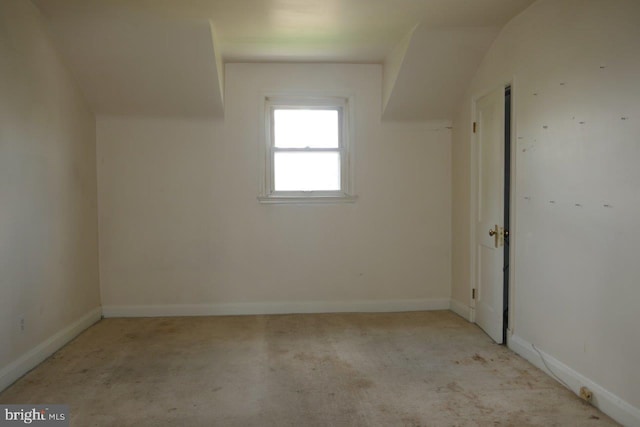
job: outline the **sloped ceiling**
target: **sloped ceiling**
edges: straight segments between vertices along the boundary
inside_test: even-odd
[[[32,0],[41,10],[61,51],[95,112],[99,114],[129,114],[159,116],[196,116],[219,117],[223,115],[224,62],[328,62],[384,64],[384,119],[413,120],[450,118],[452,107],[499,29],[514,16],[531,4],[532,0],[91,0]]]
[[[207,20],[187,21],[111,7],[95,7],[99,3],[91,1],[83,7],[54,9],[50,23],[50,27],[72,72],[78,81],[94,112],[102,114],[168,116],[219,116],[223,114],[222,102],[211,26]]]
[[[434,29],[421,25],[413,32],[405,52],[401,59],[402,63],[395,74],[395,80],[384,98],[383,120],[422,120],[451,119],[456,104],[463,95],[468,83],[475,73],[484,55],[499,32],[500,27],[471,27]],[[392,57],[385,63],[385,72],[391,74],[393,79]]]

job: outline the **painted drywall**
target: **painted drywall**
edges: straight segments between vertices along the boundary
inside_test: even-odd
[[[218,74],[220,54],[214,41],[214,29],[208,19],[180,19],[175,16],[167,16],[157,10],[141,11],[130,1],[117,5],[113,2],[63,0],[59,1],[33,1],[42,11],[55,42],[83,92],[92,110],[97,114],[150,115],[170,117],[221,117],[224,113],[221,80],[225,77]]]
[[[500,26],[459,27],[455,28],[435,28],[425,25],[419,25],[410,35],[409,41],[406,47],[400,46],[388,60],[387,69],[391,72],[397,67],[393,80],[385,83],[385,101],[383,115],[383,121],[421,121],[439,119],[450,120],[457,104],[463,95],[465,88],[491,44],[499,32]]]
[[[388,57],[384,91],[386,104],[395,83],[398,93],[392,97],[384,119],[401,120],[451,119],[453,107],[497,31],[510,19],[534,1],[530,0],[419,1],[411,0],[343,1],[335,0],[275,1],[254,0],[232,1],[160,1],[138,0],[115,1],[32,0],[46,16],[53,34],[93,109],[97,114],[212,118],[224,116],[222,88],[214,83],[224,80],[220,62],[252,62],[381,63]],[[400,67],[409,40],[406,36],[419,22],[422,28],[420,36],[409,46],[408,66]]]
[[[22,356],[45,357],[55,335],[58,343],[72,337],[79,321],[99,307],[96,162],[95,157],[95,119],[58,55],[46,31],[38,10],[28,1],[9,0],[0,2],[0,324],[0,388],[20,374],[20,369],[31,368]]]
[[[543,0],[537,2],[507,25],[490,49],[472,83],[454,121],[453,144],[453,258],[452,267],[453,299],[469,307],[470,294],[471,118],[472,98],[514,79],[515,157],[515,223],[512,232],[515,255],[511,329],[519,341],[535,344],[537,348],[636,408],[640,408],[640,343],[638,302],[640,298],[638,251],[640,207],[640,169],[637,165],[640,154],[640,92],[640,3],[632,0]],[[607,397],[596,394],[596,402]]]
[[[450,292],[450,131],[446,123],[384,124],[380,123],[382,66],[373,65],[281,64],[226,64],[225,121],[213,121],[99,116],[97,121],[101,284],[105,312],[123,314],[158,313],[218,313],[233,305],[240,312],[318,310],[399,307],[408,299],[416,309],[437,302],[436,306],[447,309]],[[342,94],[353,97],[355,191],[359,199],[355,203],[311,205],[267,205],[259,203],[259,155],[265,93]]]
[[[412,40],[413,34],[417,27],[413,27],[399,42],[384,60],[383,68],[382,91],[382,106],[383,114],[391,95],[402,66],[403,61]]]

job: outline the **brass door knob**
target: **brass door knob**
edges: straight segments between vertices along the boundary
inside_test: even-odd
[[[494,247],[497,248],[499,247],[500,239],[500,229],[498,225],[496,224],[494,228],[494,229],[489,230],[489,236],[493,237],[494,239]]]

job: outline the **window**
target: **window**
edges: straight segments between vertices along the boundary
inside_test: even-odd
[[[285,98],[267,97],[266,102],[265,163],[265,175],[262,195],[259,199],[264,202],[350,201],[355,199],[349,194],[350,190],[348,99],[335,97],[317,98]]]

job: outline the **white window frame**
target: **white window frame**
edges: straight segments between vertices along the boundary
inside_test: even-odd
[[[315,203],[338,202],[353,202],[356,198],[352,193],[353,189],[351,137],[350,108],[351,103],[349,97],[333,96],[265,96],[264,101],[265,122],[264,141],[261,152],[264,168],[261,178],[261,193],[257,200],[263,203]],[[275,191],[274,184],[274,158],[277,151],[284,152],[339,152],[340,156],[341,189],[337,191]],[[339,148],[281,148],[275,147],[274,127],[274,113],[275,109],[305,109],[334,110],[338,111],[339,129]]]

